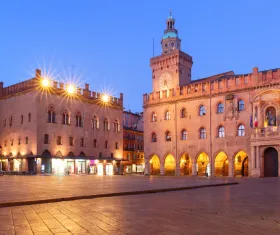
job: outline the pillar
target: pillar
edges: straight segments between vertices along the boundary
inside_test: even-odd
[[[175,176],[180,176],[180,162],[178,163],[176,163],[175,174]]]
[[[164,175],[164,162],[161,161],[160,164],[160,175]]]
[[[197,175],[196,162],[193,162],[192,165],[192,175],[195,176]]]
[[[146,157],[145,160],[145,167],[144,171],[145,175],[150,175],[151,170],[151,166],[148,159]]]
[[[234,158],[230,159],[228,157],[228,166],[229,170],[228,168],[229,173],[229,177],[234,177]]]
[[[256,146],[256,168],[259,169],[260,169],[260,157],[259,150],[259,146]]]
[[[256,167],[256,157],[255,150],[255,146],[251,146],[251,160],[252,164],[250,165],[252,165],[252,169],[255,169]]]

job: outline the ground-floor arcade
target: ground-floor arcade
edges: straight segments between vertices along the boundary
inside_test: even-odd
[[[110,159],[92,159],[84,157],[84,158],[56,158],[49,156],[36,156],[38,157],[18,158],[0,158],[0,171],[4,173],[11,174],[19,174],[23,173],[34,174],[52,174],[59,175],[82,174],[108,175],[122,174],[123,166],[122,162],[118,160]]]
[[[250,176],[255,177],[267,177],[274,176],[276,177],[280,175],[279,168],[279,157],[278,150],[272,147],[268,147],[262,150],[258,150],[264,152],[259,154],[259,160],[256,159],[256,156],[243,150],[238,150],[233,154],[229,155],[224,151],[218,151],[211,157],[205,152],[200,152],[193,156],[187,153],[180,154],[177,159],[173,154],[169,153],[163,156],[157,154],[153,154],[145,160],[145,174],[150,175],[172,175],[203,176],[214,176],[218,177],[222,176],[227,177],[246,177]],[[254,173],[258,165],[259,167],[259,176]]]

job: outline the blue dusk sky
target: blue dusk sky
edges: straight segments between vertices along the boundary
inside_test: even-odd
[[[53,77],[62,81],[65,77],[74,76],[79,79],[80,87],[89,82],[91,90],[101,91],[105,88],[111,89],[118,97],[120,92],[124,93],[124,105],[126,110],[130,109],[135,112],[142,112],[142,95],[152,91],[152,82],[149,61],[153,54],[153,37],[155,48],[155,55],[161,55],[160,43],[165,27],[165,21],[171,8],[176,21],[175,27],[179,30],[179,36],[182,40],[182,50],[193,57],[193,65],[192,76],[193,80],[232,70],[236,73],[250,73],[255,65],[261,70],[280,67],[280,19],[279,15],[280,1],[264,0],[194,0],[175,0],[171,1],[145,0],[138,1],[128,0],[110,1],[106,0],[98,1],[90,0],[70,1],[56,0],[34,1],[23,0],[14,1],[1,1],[0,12],[0,28],[1,32],[0,57],[0,77],[5,86],[33,77],[35,68],[47,69],[53,73]]]

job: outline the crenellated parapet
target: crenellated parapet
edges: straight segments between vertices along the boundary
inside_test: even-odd
[[[210,96],[215,96],[225,93],[223,94],[238,92],[243,90],[247,90],[265,87],[269,86],[280,85],[280,68],[270,70],[260,71],[259,72],[256,66],[251,73],[247,74],[236,75],[232,71],[220,74],[206,78],[192,81],[187,85],[167,90],[157,91],[147,94],[143,94],[143,103],[145,107],[145,105],[156,104],[160,102],[171,102],[180,99],[193,99]]]
[[[41,83],[41,81],[43,78],[41,74],[41,70],[37,69],[36,68],[36,73],[35,77],[30,79],[10,86],[4,87],[4,83],[0,81],[0,98],[4,98],[10,96],[11,96],[22,93],[23,92],[27,92],[37,90],[39,91],[42,90]],[[94,101],[98,102],[104,94],[99,92],[89,90],[89,84],[86,83],[84,88],[81,88],[77,87],[75,91],[75,96],[72,97],[82,98],[86,99],[90,101]],[[54,80],[50,80],[50,89],[47,90],[50,92],[59,95],[67,93],[67,89],[70,84],[66,84],[62,82],[59,82]],[[109,95],[109,100],[112,105],[123,106],[123,95],[121,92],[119,97],[114,97]]]

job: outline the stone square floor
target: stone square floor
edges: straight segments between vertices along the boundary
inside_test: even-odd
[[[261,234],[274,235],[280,235],[280,178],[264,178],[262,179],[236,179],[241,184],[229,186],[204,188],[175,192],[158,193],[152,194],[91,199],[13,207],[0,208],[0,234],[96,234],[155,234],[168,235],[187,234],[194,235],[223,234],[228,235],[239,234],[257,235]],[[175,178],[170,180],[176,182],[179,180]],[[135,178],[127,178],[127,182]],[[168,178],[162,178],[165,182]]]
[[[160,176],[150,177],[141,175],[137,176],[106,176],[84,175],[56,176],[53,175],[49,176],[43,176],[39,175],[33,176],[8,176],[0,176],[0,203],[19,201],[40,200],[60,198],[90,195],[96,195],[108,193],[115,193],[135,191],[148,190],[176,187],[184,187],[200,185],[205,185],[230,182],[234,181],[233,179],[223,178],[202,178],[180,177],[171,177]]]

